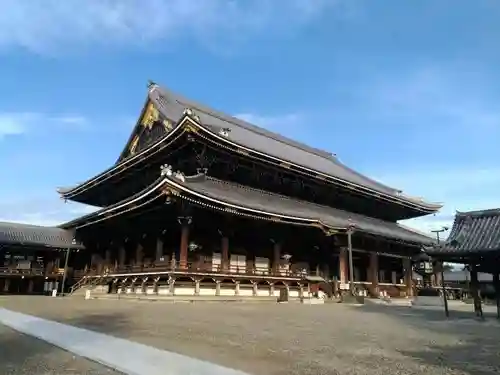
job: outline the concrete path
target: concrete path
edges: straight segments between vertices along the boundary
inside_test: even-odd
[[[149,346],[76,327],[0,308],[0,323],[22,333],[33,336],[82,357],[87,358],[129,375],[249,375],[242,372],[178,354],[154,348]]]

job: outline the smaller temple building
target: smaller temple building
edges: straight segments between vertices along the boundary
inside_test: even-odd
[[[469,289],[474,301],[476,313],[481,314],[481,299],[486,298],[495,299],[500,311],[500,209],[483,210],[464,212],[457,212],[448,239],[442,244],[427,248],[426,252],[435,259],[444,262],[463,264],[468,271],[461,279],[453,280],[444,280],[445,285],[457,282],[465,286]]]
[[[44,227],[24,224],[0,222],[0,294],[34,294],[49,293],[54,289],[58,289],[64,277],[65,262],[68,249],[78,252],[84,249],[83,245],[77,242],[70,231],[55,227]],[[73,269],[69,268],[70,274]]]

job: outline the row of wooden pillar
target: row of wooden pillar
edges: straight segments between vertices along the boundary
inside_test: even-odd
[[[3,293],[9,293],[11,288],[11,279],[7,278],[5,279],[4,280],[3,289]],[[29,279],[28,282],[27,293],[29,294],[33,293],[34,289],[34,281],[31,279]]]
[[[369,252],[370,255],[368,271],[368,280],[371,284],[373,291],[378,291],[379,277],[379,255],[375,252]],[[345,248],[341,248],[339,255],[339,281],[343,284],[347,284],[349,281],[349,273],[348,250]],[[407,287],[407,295],[412,296],[413,286],[411,259],[409,258],[402,258],[404,271],[404,281]],[[355,275],[351,275],[352,279]]]
[[[179,252],[179,268],[187,268],[188,264],[189,241],[190,229],[189,224],[183,224],[181,228],[181,234]],[[221,241],[221,267],[224,271],[229,269],[229,238],[226,236],[222,236]],[[273,270],[278,272],[281,256],[281,243],[275,242],[273,250]],[[158,261],[163,257],[163,242],[161,238],[158,238],[156,244],[155,260]],[[125,266],[126,260],[126,252],[123,246],[119,248],[118,261],[118,265],[122,267]],[[143,246],[139,243],[136,248],[135,261],[137,264],[141,264],[143,259]],[[111,250],[106,250],[105,257],[105,264],[111,264]]]

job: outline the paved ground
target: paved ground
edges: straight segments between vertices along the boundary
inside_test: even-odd
[[[14,310],[98,331],[235,368],[257,375],[286,375],[367,374],[376,375],[399,374],[448,374],[491,375],[500,373],[500,326],[492,316],[483,323],[473,319],[468,307],[452,311],[453,319],[446,321],[441,310],[429,308],[390,307],[371,305],[357,307],[335,304],[309,306],[297,304],[206,303],[191,303],[142,302],[109,300],[86,300],[73,298],[27,297],[0,298],[0,306]]]
[[[83,358],[76,357],[69,353],[37,339],[19,333],[7,327],[0,325],[0,374],[5,375],[84,375],[117,375],[117,372]]]

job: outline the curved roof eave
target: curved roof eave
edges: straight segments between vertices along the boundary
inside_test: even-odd
[[[40,247],[59,249],[64,249],[68,248],[75,249],[82,249],[85,247],[75,239],[72,231],[57,227],[49,227],[9,222],[0,222],[0,244],[17,245],[23,246]]]
[[[135,210],[163,196],[169,192],[183,199],[190,200],[189,196],[196,197],[204,202],[200,205],[215,208],[214,204],[224,206],[223,210],[235,214],[269,220],[285,220],[284,223],[305,225],[318,227],[324,230],[345,230],[353,224],[359,231],[375,235],[417,244],[429,243],[433,241],[427,237],[400,227],[397,223],[388,222],[355,214],[324,206],[320,206],[309,202],[300,201],[242,186],[209,178],[204,175],[186,177],[166,169],[165,173],[150,186],[132,197],[114,205],[90,214],[65,224],[64,228],[73,227],[77,229],[92,225],[123,213]],[[270,212],[269,207],[273,207],[277,209]],[[258,199],[271,200],[262,202]],[[282,202],[287,202],[284,207]],[[191,199],[193,203],[197,202]]]
[[[456,213],[453,224],[448,237],[442,246],[437,246],[428,252],[438,256],[469,256],[473,255],[480,256],[489,256],[495,253],[500,255],[500,209],[488,209],[486,210],[481,210]]]

